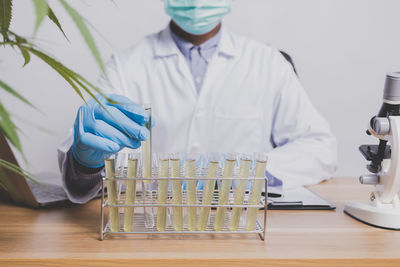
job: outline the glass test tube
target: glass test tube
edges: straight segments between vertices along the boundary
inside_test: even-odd
[[[153,202],[152,183],[151,185],[152,179],[152,140],[151,121],[152,117],[151,106],[147,104],[143,106],[146,112],[149,116],[149,120],[145,126],[149,131],[149,138],[142,142],[142,177],[150,179],[143,179],[143,188],[145,197],[148,201]],[[154,227],[153,208],[151,207],[144,207],[145,225],[148,229]]]
[[[260,204],[261,194],[264,182],[266,181],[262,180],[254,180],[251,197],[249,203],[251,205],[256,205]],[[264,156],[258,156],[257,159],[255,173],[255,178],[264,178],[265,176],[265,172],[267,163],[267,159],[266,155],[262,155]],[[246,230],[251,231],[255,230],[257,215],[258,208],[249,208],[248,211],[246,226]]]
[[[168,190],[168,180],[164,179],[166,180],[158,180],[158,196],[157,203],[160,204],[167,204]],[[167,209],[167,207],[158,207],[157,212],[157,230],[160,231],[165,231],[166,227]],[[168,178],[168,167],[169,169],[168,162],[169,164],[168,156],[161,156],[163,155],[159,156],[159,178]]]
[[[204,205],[209,205],[213,202],[212,201],[214,190],[216,179],[211,179],[213,180],[205,180],[205,185],[203,190],[202,203]],[[201,207],[200,212],[200,214],[198,224],[198,231],[202,231],[206,230],[208,224],[208,220],[211,207]],[[214,177],[216,178],[218,169],[219,162],[213,160],[209,162],[208,171],[207,177],[211,178]]]
[[[143,178],[151,178],[152,176],[152,136],[151,132],[152,116],[151,107],[150,105],[146,105],[144,106],[145,110],[149,116],[149,121],[145,126],[149,131],[150,134],[148,139],[142,142],[142,153],[143,173]],[[150,180],[144,180],[144,183],[149,183],[152,181]]]
[[[195,205],[197,201],[196,196],[196,180],[187,180],[186,182],[187,198],[187,204],[190,205]],[[196,176],[196,157],[192,155],[189,155],[186,160],[185,163],[185,173],[186,177],[195,178]],[[187,217],[188,227],[189,231],[196,231],[197,213],[197,208],[195,207],[188,207],[187,210]]]
[[[126,183],[126,197],[125,204],[130,205],[135,204],[136,190],[136,180],[127,180]],[[133,154],[129,154],[128,163],[127,176],[125,177],[130,178],[136,178],[137,176],[138,159],[138,155]],[[124,218],[124,231],[127,232],[132,232],[133,230],[133,225],[134,207],[125,207]]]
[[[174,179],[172,181],[172,202],[173,204],[182,205],[182,180],[178,180]],[[173,207],[173,223],[175,231],[183,231],[183,211],[182,207]],[[181,177],[180,174],[180,158],[178,157],[172,156],[171,160],[170,158],[171,170],[170,177],[173,178],[177,178]]]
[[[244,201],[244,198],[249,174],[251,165],[251,162],[250,157],[245,157],[241,160],[239,177],[234,197],[234,204],[237,205],[242,205]],[[234,207],[232,211],[230,230],[233,231],[237,230],[239,226],[241,213],[243,208],[238,207]]]
[[[232,184],[232,180],[230,179],[226,179],[228,180],[222,180],[221,185],[219,191],[219,200],[218,204],[220,205],[224,205],[228,204],[230,189]],[[223,178],[232,178],[235,164],[235,159],[234,155],[227,155],[225,162],[223,174]],[[223,230],[222,229],[224,225],[226,208],[226,207],[218,207],[217,209],[214,226],[214,230],[217,231]]]
[[[109,158],[105,160],[105,174],[106,178],[111,178],[111,180],[107,180],[108,203],[111,205],[117,205],[118,203],[117,180],[113,180],[114,177],[115,179],[115,155],[113,155]],[[119,232],[120,230],[119,212],[118,207],[109,207],[110,225],[111,232]]]

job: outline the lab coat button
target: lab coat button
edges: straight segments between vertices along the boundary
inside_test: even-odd
[[[190,150],[191,150],[191,153],[198,153],[199,152],[199,148],[200,148],[199,144],[193,144]]]
[[[205,115],[205,111],[202,109],[200,109],[196,111],[196,117],[201,117]]]

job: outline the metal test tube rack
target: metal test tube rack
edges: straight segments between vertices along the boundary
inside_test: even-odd
[[[150,179],[141,177],[135,178],[111,177],[113,178],[103,178],[101,193],[101,226],[100,239],[104,240],[107,235],[115,235],[144,234],[249,234],[253,233],[258,234],[261,240],[265,240],[266,236],[267,210],[267,202],[265,199],[264,204],[253,205],[249,204],[249,194],[248,192],[242,205],[237,205],[233,204],[233,200],[234,190],[230,188],[228,204],[224,205],[218,204],[219,191],[215,188],[210,206],[201,204],[203,190],[197,190],[196,197],[197,201],[196,204],[172,204],[172,193],[170,188],[168,191],[167,204],[157,204],[157,190],[144,190],[144,187],[136,192],[135,203],[130,205],[125,204],[125,193],[120,193],[118,199],[117,204],[111,205],[106,197],[105,192],[106,184],[108,180],[113,180],[120,184],[129,180],[135,180],[139,183]],[[159,207],[167,207],[165,208],[180,207],[184,208],[191,207],[199,208],[204,207],[210,207],[214,209],[210,212],[209,222],[206,229],[201,231],[190,231],[187,224],[186,220],[184,220],[184,226],[182,231],[175,231],[173,225],[166,225],[165,231],[158,231],[156,226],[157,216],[156,212],[149,215],[152,216],[153,225],[146,225],[145,208],[156,208]],[[257,218],[254,230],[247,230],[245,224],[242,222],[237,230],[229,230],[231,210],[235,208],[242,208],[241,218],[245,216],[245,209],[252,208],[263,209],[263,218],[261,221]],[[245,179],[253,183],[258,180],[263,180],[264,184],[265,192],[267,192],[268,182],[266,177],[262,178],[248,177],[249,178],[228,177],[230,178],[218,177],[214,178],[200,177],[161,178],[153,177],[151,181],[168,180],[182,180],[182,182],[186,180],[215,180],[219,181]],[[111,207],[118,207],[121,224],[118,231],[111,231],[110,226],[110,218],[106,218],[105,210]],[[125,232],[122,225],[124,213],[123,207],[135,207],[135,213],[133,217],[133,231]],[[224,225],[220,231],[214,230],[214,221],[217,207],[227,208]],[[182,203],[187,203],[187,191],[183,189],[182,199]]]

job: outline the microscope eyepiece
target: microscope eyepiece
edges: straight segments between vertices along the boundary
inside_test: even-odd
[[[384,92],[383,98],[386,103],[390,104],[399,105],[400,103],[400,71],[398,72],[392,72],[387,74],[385,83]]]

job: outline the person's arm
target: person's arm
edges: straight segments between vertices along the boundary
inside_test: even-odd
[[[98,193],[101,189],[101,185],[103,173],[103,167],[97,168],[91,168],[89,172],[85,173],[84,171],[80,170],[82,166],[74,160],[71,149],[65,153],[64,163],[63,161],[62,166],[62,170],[63,188],[71,202],[81,204],[85,203],[97,196]]]
[[[71,202],[81,204],[85,203],[95,197],[98,193],[101,188],[101,183],[102,175],[101,168],[96,170],[97,169],[92,168],[90,173],[85,173],[81,171],[79,167],[77,168],[76,162],[73,158],[71,151],[71,147],[73,140],[72,129],[71,131],[65,140],[60,146],[57,151],[58,153],[58,160],[60,171],[62,176],[62,180],[63,188]]]
[[[336,140],[332,133],[328,123],[315,108],[306,94],[297,77],[289,63],[277,52],[275,63],[277,68],[280,72],[279,83],[280,85],[274,99],[274,116],[272,128],[272,135],[270,140],[275,147],[269,154],[267,170],[269,174],[283,181],[283,186],[285,189],[303,185],[315,184],[320,181],[331,177],[336,169],[337,161]]]
[[[62,176],[64,190],[71,201],[75,203],[85,203],[96,196],[101,188],[101,181],[103,174],[103,166],[90,166],[90,164],[85,165],[81,164],[73,154],[72,147],[74,140],[74,136],[72,132],[58,149],[58,156],[60,169]],[[104,93],[118,93],[121,95],[122,89],[121,78],[119,75],[117,63],[114,56],[107,64],[107,78],[104,74],[100,78],[100,87]],[[127,138],[118,138],[118,133],[111,133],[111,139],[119,141]],[[96,143],[104,143],[104,141],[109,145],[116,145],[108,142],[108,140],[100,140]],[[126,114],[131,112],[124,107],[120,108]],[[107,133],[111,129],[109,125],[106,128],[102,127]],[[99,126],[93,128],[97,131]],[[125,140],[125,145],[129,141]],[[77,130],[76,124],[74,129]],[[133,127],[129,127],[129,129],[133,129]],[[77,120],[79,116],[79,111],[78,113]],[[127,114],[130,115],[136,115],[134,114]]]

